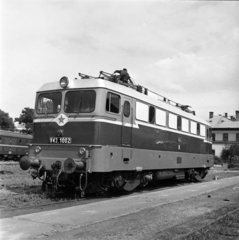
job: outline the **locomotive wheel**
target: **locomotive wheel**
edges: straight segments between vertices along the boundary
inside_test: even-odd
[[[126,182],[123,188],[124,190],[130,192],[128,191],[133,191],[136,187],[140,185],[140,180],[138,179],[134,180],[131,180]]]
[[[193,175],[194,180],[198,182],[202,182],[206,175],[207,175],[208,171],[209,170],[206,169],[202,170],[200,172],[196,171],[194,173],[194,177]]]
[[[194,180],[197,182],[202,182],[203,179],[200,174],[196,173],[194,176]]]

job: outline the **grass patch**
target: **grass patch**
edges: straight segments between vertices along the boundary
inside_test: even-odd
[[[41,185],[42,181],[38,179],[33,180],[31,176],[31,170],[24,171],[20,168],[19,163],[13,162],[9,162],[4,164],[2,162],[0,165],[0,208],[9,208],[7,207],[13,208],[18,207],[35,205],[40,204],[45,196],[41,193]]]
[[[20,168],[19,163],[13,162],[7,163],[0,163],[0,209],[16,208],[42,205],[47,204],[54,202],[62,202],[70,199],[69,197],[59,198],[58,196],[54,196],[50,193],[43,193],[41,189],[42,181],[39,179],[33,179],[31,175],[31,169],[24,171]]]
[[[1,164],[0,167],[0,188],[4,188],[9,189],[21,187],[26,188],[32,186],[40,186],[42,182],[38,179],[33,180],[33,179],[30,174],[31,174],[31,170],[25,171],[24,171],[20,168],[19,163],[9,163],[7,164]]]

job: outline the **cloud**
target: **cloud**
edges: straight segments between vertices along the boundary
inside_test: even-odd
[[[112,73],[115,69],[126,67],[129,71],[135,82],[175,100],[180,99],[184,101],[185,96],[192,98],[199,95],[203,93],[204,99],[208,99],[206,95],[213,95],[211,106],[223,105],[219,100],[215,100],[215,92],[222,94],[223,90],[227,96],[239,89],[238,85],[239,75],[239,58],[238,54],[239,44],[239,27],[238,2],[199,2],[183,1],[179,2],[153,1],[64,1],[51,0],[33,1],[27,0],[15,1],[3,0],[2,23],[2,75],[4,91],[1,95],[4,105],[16,118],[23,107],[33,106],[36,91],[43,83],[56,81],[65,75],[76,78],[78,71],[91,75],[96,76],[101,69]],[[203,109],[206,101],[199,100],[199,108]],[[12,96],[15,96],[15,102],[11,102]],[[26,97],[22,98],[22,92]],[[186,104],[189,99],[185,99]]]
[[[202,56],[194,54],[193,53],[189,54],[179,53],[170,58],[166,58],[149,65],[148,68],[150,72],[157,76],[157,78],[162,80],[164,84],[160,86],[162,89],[167,90],[183,92],[191,91],[192,92],[200,92],[204,91],[209,92],[216,88],[219,89],[225,89],[225,87],[229,89],[234,89],[236,86],[238,89],[238,82],[234,80],[239,78],[239,72],[237,66],[237,62],[238,56]]]

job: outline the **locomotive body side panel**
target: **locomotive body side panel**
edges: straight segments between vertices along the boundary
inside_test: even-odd
[[[141,166],[145,169],[182,168],[201,167],[204,165],[208,166],[208,154],[210,154],[210,144],[203,137],[168,128],[168,126],[163,127],[158,125],[140,121],[136,119],[136,105],[137,99],[115,91],[111,89],[100,89],[95,89],[96,93],[96,103],[95,110],[89,114],[79,114],[65,113],[62,106],[59,115],[63,113],[68,117],[68,121],[64,126],[60,126],[47,115],[48,119],[39,120],[34,123],[34,144],[49,144],[39,156],[41,160],[52,162],[59,159],[62,163],[68,157],[75,160],[79,159],[76,146],[91,146],[98,145],[102,148],[91,149],[91,171],[98,172],[111,171],[134,170],[137,166]],[[56,137],[58,130],[62,130],[64,137],[72,137],[71,147],[63,145],[53,146],[49,142],[51,137]],[[119,96],[120,103],[118,107],[118,112],[111,112],[106,106],[107,102],[106,97],[109,93]],[[124,104],[126,100],[129,104],[129,116],[124,114]],[[166,103],[161,108],[168,112]],[[177,163],[178,159],[183,158],[182,164]],[[56,154],[57,147],[62,154]],[[125,143],[123,138],[127,138],[127,144]],[[64,90],[62,102],[66,93]],[[162,160],[159,161],[159,155]],[[152,105],[157,108],[158,106]]]

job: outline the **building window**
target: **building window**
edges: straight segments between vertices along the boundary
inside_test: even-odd
[[[239,133],[236,133],[236,141],[239,142]]]
[[[215,133],[213,133],[212,136],[212,141],[215,142]]]
[[[223,140],[224,142],[228,142],[228,133],[223,133]]]
[[[208,129],[209,137],[209,141],[212,142],[212,129],[210,128]]]

